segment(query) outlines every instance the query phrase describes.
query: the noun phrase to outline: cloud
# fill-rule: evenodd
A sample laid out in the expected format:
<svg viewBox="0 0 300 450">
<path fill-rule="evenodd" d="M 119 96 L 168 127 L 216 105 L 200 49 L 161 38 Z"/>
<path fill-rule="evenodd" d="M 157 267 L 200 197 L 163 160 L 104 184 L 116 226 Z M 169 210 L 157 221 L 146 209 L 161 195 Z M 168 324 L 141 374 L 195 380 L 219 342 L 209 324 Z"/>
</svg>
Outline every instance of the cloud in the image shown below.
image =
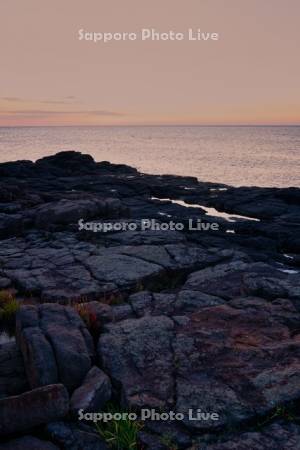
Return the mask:
<svg viewBox="0 0 300 450">
<path fill-rule="evenodd" d="M 0 112 L 0 126 L 14 125 L 15 126 L 19 124 L 25 125 L 45 124 L 43 125 L 64 124 L 73 125 L 80 124 L 90 124 L 92 125 L 106 123 L 110 120 L 116 121 L 128 115 L 121 112 L 102 109 L 80 109 L 76 104 L 71 101 L 69 103 L 52 100 L 46 100 L 30 105 L 24 103 L 13 103 L 14 100 L 16 102 L 16 97 L 9 97 L 9 99 L 13 99 L 11 104 L 2 105 Z"/>
<path fill-rule="evenodd" d="M 101 110 L 99 111 L 93 111 L 85 112 L 88 114 L 98 116 L 116 116 L 121 117 L 125 115 L 124 113 L 117 112 L 111 111 Z"/>
<path fill-rule="evenodd" d="M 1 97 L 1 100 L 8 102 L 18 103 L 22 103 L 33 104 L 31 103 L 37 104 L 62 105 L 66 105 L 72 103 L 76 100 L 76 96 L 68 96 L 64 97 L 64 100 L 50 100 L 46 99 L 42 100 L 27 100 L 23 98 L 17 97 L 13 97 L 7 96 L 9 97 Z"/>
<path fill-rule="evenodd" d="M 1 97 L 1 101 L 2 100 L 9 102 L 25 102 L 27 101 L 23 99 L 18 97 Z"/>
<path fill-rule="evenodd" d="M 20 110 L 0 111 L 0 122 L 5 122 L 10 121 L 23 123 L 24 122 L 36 122 L 43 121 L 44 124 L 48 121 L 52 123 L 54 121 L 72 122 L 76 123 L 81 122 L 85 123 L 89 122 L 93 123 L 101 118 L 121 118 L 127 115 L 119 112 L 103 110 L 95 110 L 73 111 L 54 111 L 35 109 L 30 110 Z"/>
<path fill-rule="evenodd" d="M 49 104 L 60 105 L 62 104 L 64 105 L 67 104 L 71 103 L 66 101 L 52 100 L 41 100 L 43 101 L 39 101 L 38 103 L 43 104 Z"/>
<path fill-rule="evenodd" d="M 40 110 L 36 110 L 15 110 L 0 112 L 0 116 L 2 114 L 8 115 L 7 114 L 11 115 L 26 116 L 45 116 L 52 115 L 50 116 L 57 115 L 59 116 L 64 115 L 75 115 L 83 116 L 81 115 L 96 116 L 116 116 L 120 117 L 125 115 L 122 113 L 111 111 L 102 110 L 72 111 L 58 111 Z"/>
</svg>

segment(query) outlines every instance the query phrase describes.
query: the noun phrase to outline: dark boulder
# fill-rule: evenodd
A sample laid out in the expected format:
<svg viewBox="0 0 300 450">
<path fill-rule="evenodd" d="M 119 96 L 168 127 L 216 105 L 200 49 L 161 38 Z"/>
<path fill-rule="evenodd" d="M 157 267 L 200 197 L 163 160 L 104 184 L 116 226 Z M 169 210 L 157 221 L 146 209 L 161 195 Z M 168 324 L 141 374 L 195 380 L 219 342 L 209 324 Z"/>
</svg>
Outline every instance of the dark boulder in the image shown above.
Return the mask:
<svg viewBox="0 0 300 450">
<path fill-rule="evenodd" d="M 102 370 L 95 366 L 90 369 L 90 370 L 87 374 L 81 386 L 74 391 L 71 398 L 70 403 L 70 408 L 75 417 L 81 408 L 84 412 L 96 412 L 101 411 L 106 402 L 110 399 L 111 395 L 111 383 L 108 377 Z"/>
<path fill-rule="evenodd" d="M 82 173 L 89 172 L 94 169 L 96 165 L 92 157 L 87 154 L 83 154 L 79 152 L 71 151 L 63 151 L 54 155 L 48 156 L 43 158 L 36 161 L 36 166 L 39 170 L 41 169 L 49 171 L 50 173 L 59 174 L 61 173 L 71 175 Z"/>
<path fill-rule="evenodd" d="M 23 230 L 23 225 L 24 221 L 22 215 L 20 214 L 8 214 L 0 213 L 0 239 L 6 238 L 8 237 L 21 235 Z"/>
<path fill-rule="evenodd" d="M 18 396 L 8 397 L 0 400 L 0 436 L 8 435 L 14 433 L 25 431 L 35 427 L 65 417 L 69 410 L 69 397 L 66 388 L 60 384 L 54 384 L 35 389 L 22 394 Z"/>
<path fill-rule="evenodd" d="M 91 367 L 93 355 L 93 341 L 85 325 L 73 308 L 54 304 L 44 304 L 37 306 L 22 306 L 17 316 L 17 341 L 21 349 L 23 356 L 28 380 L 32 388 L 54 383 L 61 382 L 71 391 L 80 386 L 85 376 Z"/>
<path fill-rule="evenodd" d="M 105 325 L 106 332 L 99 337 L 98 354 L 105 370 L 115 383 L 120 387 L 123 401 L 127 406 L 139 408 L 144 407 L 176 410 L 184 415 L 183 423 L 191 430 L 213 429 L 245 422 L 267 414 L 285 402 L 297 400 L 299 393 L 299 375 L 300 347 L 298 335 L 299 314 L 291 301 L 284 299 L 271 302 L 258 298 L 241 297 L 222 304 L 200 307 L 195 313 L 178 316 L 156 316 L 146 315 L 142 318 L 125 320 L 118 323 Z M 198 408 L 209 416 L 195 420 Z M 171 294 L 159 294 L 164 301 Z"/>
<path fill-rule="evenodd" d="M 20 351 L 17 347 L 15 342 L 9 342 L 4 344 L 0 345 L 0 399 L 6 397 L 20 394 L 26 391 L 29 387 L 27 382 L 23 360 L 22 355 Z"/>
<path fill-rule="evenodd" d="M 147 406 L 157 408 L 166 405 L 171 405 L 174 400 L 173 395 L 173 382 L 172 375 L 173 359 L 171 346 L 174 325 L 172 320 L 163 316 L 151 317 L 146 316 L 139 319 L 128 319 L 116 324 L 111 324 L 106 326 L 109 332 L 100 336 L 98 347 L 98 353 L 104 369 L 117 384 L 121 386 L 123 402 L 129 407 L 140 407 Z"/>
<path fill-rule="evenodd" d="M 47 425 L 46 430 L 47 435 L 63 450 L 108 450 L 109 448 L 106 444 L 96 432 L 95 429 L 87 426 L 82 426 L 60 421 L 61 422 L 54 422 Z"/>
<path fill-rule="evenodd" d="M 257 431 L 245 432 L 237 435 L 221 439 L 218 442 L 206 445 L 207 444 L 200 444 L 193 447 L 194 450 L 272 450 L 294 450 L 300 447 L 300 426 L 292 423 L 275 423 Z"/>
<path fill-rule="evenodd" d="M 23 437 L 17 438 L 9 441 L 3 444 L 0 444 L 0 450 L 59 450 L 59 448 L 55 445 L 49 441 L 42 440 L 36 437 L 30 436 L 25 436 Z"/>
</svg>

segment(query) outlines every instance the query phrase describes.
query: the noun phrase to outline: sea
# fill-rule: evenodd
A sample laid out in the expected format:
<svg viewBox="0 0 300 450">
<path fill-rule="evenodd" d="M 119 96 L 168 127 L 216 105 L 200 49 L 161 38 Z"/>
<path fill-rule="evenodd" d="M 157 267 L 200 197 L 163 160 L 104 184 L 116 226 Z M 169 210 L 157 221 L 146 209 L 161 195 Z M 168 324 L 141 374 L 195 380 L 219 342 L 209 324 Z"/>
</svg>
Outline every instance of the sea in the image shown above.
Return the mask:
<svg viewBox="0 0 300 450">
<path fill-rule="evenodd" d="M 19 160 L 34 160 L 65 150 L 75 150 L 92 155 L 95 160 L 126 164 L 135 167 L 143 173 L 160 174 L 173 174 L 196 177 L 201 181 L 217 182 L 235 186 L 287 187 L 291 186 L 300 187 L 300 126 L 118 126 L 82 127 L 0 127 L 0 162 Z"/>
</svg>

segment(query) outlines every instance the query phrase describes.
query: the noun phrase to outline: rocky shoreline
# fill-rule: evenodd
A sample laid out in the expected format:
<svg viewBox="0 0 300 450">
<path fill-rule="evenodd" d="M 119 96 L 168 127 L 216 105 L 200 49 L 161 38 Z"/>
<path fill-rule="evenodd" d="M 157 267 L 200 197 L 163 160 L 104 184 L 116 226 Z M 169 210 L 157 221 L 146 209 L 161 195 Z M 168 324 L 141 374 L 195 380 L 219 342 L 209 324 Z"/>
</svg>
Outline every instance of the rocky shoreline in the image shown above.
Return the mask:
<svg viewBox="0 0 300 450">
<path fill-rule="evenodd" d="M 0 449 L 78 450 L 82 449 L 101 450 L 109 448 L 91 424 L 78 421 L 78 411 L 101 412 L 111 400 L 125 411 L 139 411 L 143 408 L 183 413 L 183 421 L 146 421 L 138 436 L 139 448 L 153 450 L 182 449 L 204 450 L 239 449 L 292 449 L 300 447 L 299 401 L 300 394 L 300 188 L 235 187 L 199 181 L 191 177 L 146 175 L 128 166 L 94 161 L 90 156 L 75 152 L 62 152 L 35 162 L 23 161 L 0 164 L 0 291 L 14 296 L 20 306 L 16 316 L 15 339 L 0 344 Z M 146 219 L 159 223 L 182 223 L 184 229 L 142 229 L 141 221 Z M 189 420 L 187 412 L 198 410 L 218 414 L 219 420 Z M 86 223 L 114 225 L 113 231 L 97 232 L 79 225 L 80 219 Z M 192 230 L 188 225 L 190 220 L 218 226 Z M 119 223 L 135 225 L 118 232 Z"/>
</svg>

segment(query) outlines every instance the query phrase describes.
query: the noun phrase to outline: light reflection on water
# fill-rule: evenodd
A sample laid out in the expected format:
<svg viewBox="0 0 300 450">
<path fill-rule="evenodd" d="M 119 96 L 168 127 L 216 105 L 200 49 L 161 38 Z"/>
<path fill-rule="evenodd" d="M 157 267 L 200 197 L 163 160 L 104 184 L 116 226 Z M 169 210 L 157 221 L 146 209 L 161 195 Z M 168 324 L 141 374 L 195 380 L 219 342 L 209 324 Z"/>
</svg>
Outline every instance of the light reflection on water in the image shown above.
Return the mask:
<svg viewBox="0 0 300 450">
<path fill-rule="evenodd" d="M 146 173 L 161 174 L 173 174 L 195 176 L 201 180 L 229 184 L 237 186 L 243 185 L 272 186 L 300 186 L 300 127 L 172 127 L 26 127 L 0 128 L 0 162 L 21 159 L 35 160 L 62 150 L 76 150 L 91 154 L 98 161 L 105 160 L 115 163 L 123 163 L 131 165 Z"/>
</svg>

